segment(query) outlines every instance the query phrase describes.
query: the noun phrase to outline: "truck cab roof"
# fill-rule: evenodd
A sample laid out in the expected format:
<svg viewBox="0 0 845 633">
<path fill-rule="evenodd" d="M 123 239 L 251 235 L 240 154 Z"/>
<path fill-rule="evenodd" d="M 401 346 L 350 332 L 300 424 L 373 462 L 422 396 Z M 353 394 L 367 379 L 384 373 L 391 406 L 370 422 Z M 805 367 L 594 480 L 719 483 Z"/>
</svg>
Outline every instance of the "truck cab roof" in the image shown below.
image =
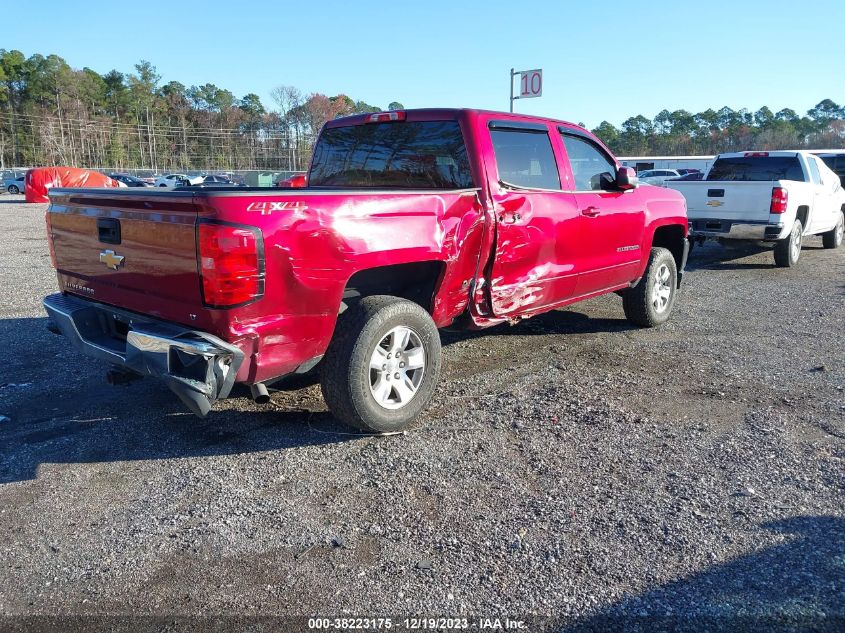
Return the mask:
<svg viewBox="0 0 845 633">
<path fill-rule="evenodd" d="M 568 121 L 539 116 L 490 110 L 463 108 L 421 108 L 400 110 L 391 112 L 400 113 L 408 120 L 456 120 L 465 116 L 474 117 L 485 115 L 490 115 L 516 121 L 522 120 L 526 121 L 543 122 L 571 127 L 580 128 L 577 124 Z M 370 121 L 374 115 L 385 115 L 389 112 L 375 112 L 373 113 L 357 114 L 335 119 L 327 122 L 326 127 L 339 127 L 358 124 Z"/>
</svg>

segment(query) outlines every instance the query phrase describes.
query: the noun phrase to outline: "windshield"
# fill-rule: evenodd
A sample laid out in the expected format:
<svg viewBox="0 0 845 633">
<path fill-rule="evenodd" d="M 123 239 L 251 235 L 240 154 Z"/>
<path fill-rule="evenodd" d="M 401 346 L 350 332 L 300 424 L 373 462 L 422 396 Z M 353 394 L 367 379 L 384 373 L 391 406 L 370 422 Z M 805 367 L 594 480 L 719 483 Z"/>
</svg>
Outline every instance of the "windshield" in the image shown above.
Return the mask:
<svg viewBox="0 0 845 633">
<path fill-rule="evenodd" d="M 783 180 L 804 181 L 804 175 L 799 160 L 797 156 L 744 156 L 742 157 L 718 158 L 707 176 L 706 180 L 737 181 L 768 181 Z"/>
<path fill-rule="evenodd" d="M 410 188 L 460 189 L 473 187 L 467 152 L 459 124 L 455 121 L 428 121 L 424 122 L 394 122 L 367 124 L 325 129 L 318 139 L 308 180 L 310 187 Z"/>
</svg>

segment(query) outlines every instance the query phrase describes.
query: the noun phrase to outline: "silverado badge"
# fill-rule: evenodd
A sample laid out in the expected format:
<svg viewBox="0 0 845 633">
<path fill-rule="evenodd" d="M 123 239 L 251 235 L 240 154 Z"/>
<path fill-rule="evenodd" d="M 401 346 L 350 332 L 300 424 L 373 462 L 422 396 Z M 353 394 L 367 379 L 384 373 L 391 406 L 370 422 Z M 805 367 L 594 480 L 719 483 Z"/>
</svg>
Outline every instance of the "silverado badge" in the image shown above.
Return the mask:
<svg viewBox="0 0 845 633">
<path fill-rule="evenodd" d="M 723 206 L 724 202 L 717 200 L 711 200 L 706 203 L 706 205 L 712 207 L 718 207 Z"/>
<path fill-rule="evenodd" d="M 116 270 L 122 265 L 125 258 L 126 257 L 118 255 L 112 250 L 105 250 L 99 254 L 99 261 L 111 269 Z"/>
</svg>

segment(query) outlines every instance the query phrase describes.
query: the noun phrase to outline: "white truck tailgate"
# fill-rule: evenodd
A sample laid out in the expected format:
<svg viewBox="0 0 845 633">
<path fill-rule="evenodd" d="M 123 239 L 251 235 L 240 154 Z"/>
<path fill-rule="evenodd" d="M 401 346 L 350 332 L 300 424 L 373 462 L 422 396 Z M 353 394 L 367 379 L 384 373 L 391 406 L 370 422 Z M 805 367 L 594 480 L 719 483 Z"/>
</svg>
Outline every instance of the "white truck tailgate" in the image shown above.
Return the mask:
<svg viewBox="0 0 845 633">
<path fill-rule="evenodd" d="M 714 219 L 753 222 L 765 222 L 769 219 L 772 195 L 772 189 L 779 184 L 775 182 L 699 181 L 668 183 L 670 187 L 682 193 L 686 199 L 689 219 L 694 220 Z"/>
</svg>

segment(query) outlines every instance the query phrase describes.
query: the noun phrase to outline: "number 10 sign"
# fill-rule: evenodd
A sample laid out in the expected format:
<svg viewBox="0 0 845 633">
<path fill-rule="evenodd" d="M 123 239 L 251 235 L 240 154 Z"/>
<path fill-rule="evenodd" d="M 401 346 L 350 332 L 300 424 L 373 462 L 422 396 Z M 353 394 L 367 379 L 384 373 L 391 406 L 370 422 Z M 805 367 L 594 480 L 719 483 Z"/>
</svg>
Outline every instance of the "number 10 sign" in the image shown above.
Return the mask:
<svg viewBox="0 0 845 633">
<path fill-rule="evenodd" d="M 542 88 L 543 82 L 542 69 L 537 69 L 521 71 L 515 71 L 511 68 L 511 92 L 510 111 L 513 112 L 513 101 L 517 99 L 534 98 L 542 96 Z M 519 95 L 514 97 L 513 90 L 513 77 L 519 75 Z"/>
</svg>

